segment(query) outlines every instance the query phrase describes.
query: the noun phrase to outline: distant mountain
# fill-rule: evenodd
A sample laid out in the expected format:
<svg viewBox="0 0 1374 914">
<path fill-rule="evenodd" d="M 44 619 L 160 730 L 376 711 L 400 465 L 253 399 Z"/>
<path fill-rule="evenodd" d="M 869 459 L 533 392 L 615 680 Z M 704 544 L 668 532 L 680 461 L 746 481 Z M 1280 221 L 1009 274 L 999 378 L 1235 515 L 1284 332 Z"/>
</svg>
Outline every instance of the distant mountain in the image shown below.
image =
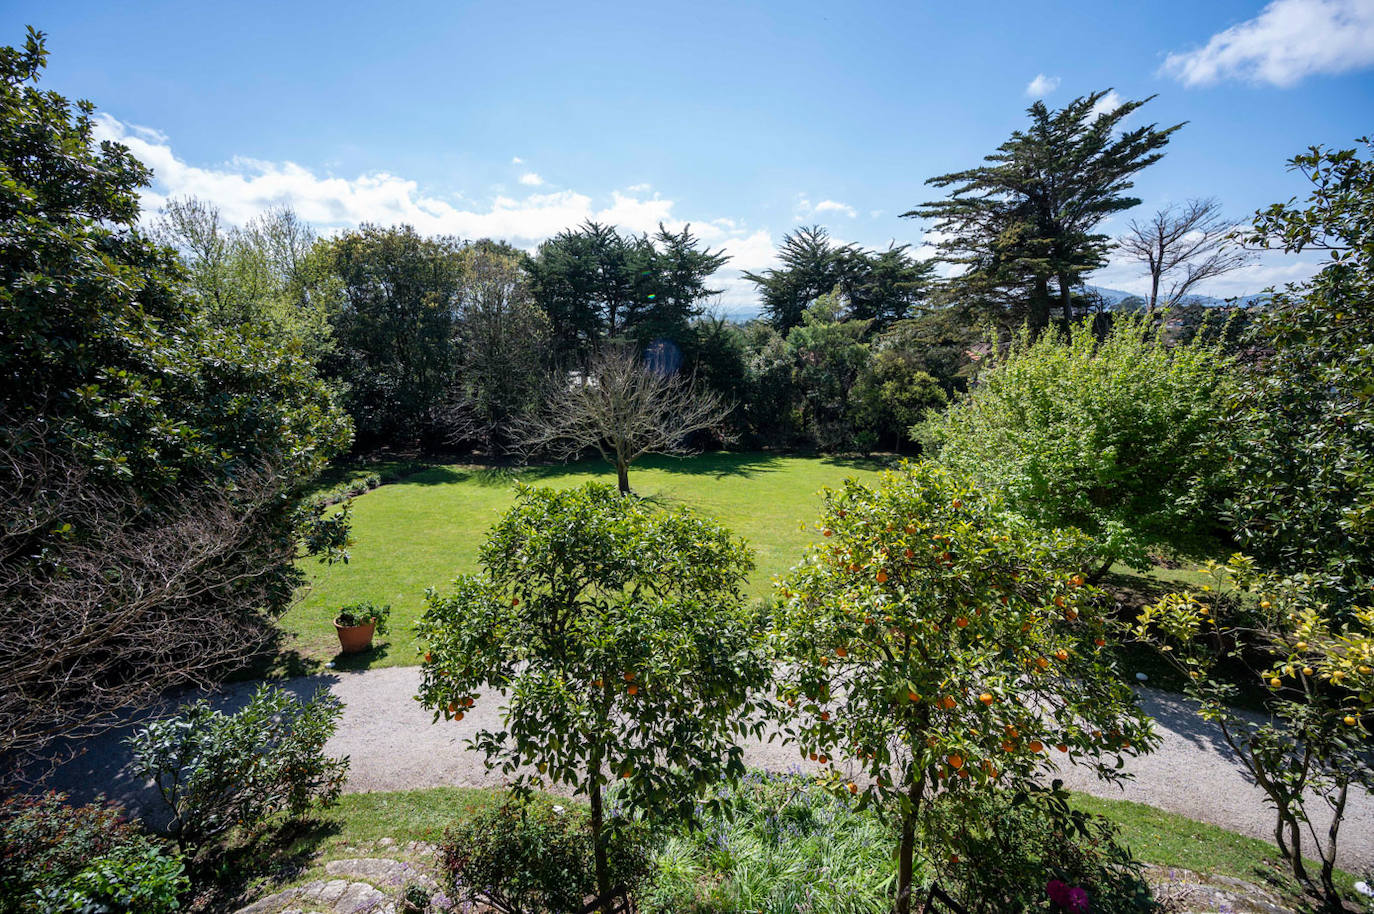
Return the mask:
<svg viewBox="0 0 1374 914">
<path fill-rule="evenodd" d="M 1227 305 L 1236 305 L 1249 306 L 1263 303 L 1267 298 L 1262 294 L 1249 294 L 1226 299 L 1209 296 L 1196 295 L 1188 296 L 1183 300 L 1188 304 L 1197 304 L 1207 307 L 1217 307 Z M 1143 300 L 1144 296 L 1138 294 L 1121 290 L 1088 285 L 1088 289 L 1100 295 L 1112 305 L 1118 305 L 1123 301 L 1129 298 L 1139 298 Z"/>
</svg>

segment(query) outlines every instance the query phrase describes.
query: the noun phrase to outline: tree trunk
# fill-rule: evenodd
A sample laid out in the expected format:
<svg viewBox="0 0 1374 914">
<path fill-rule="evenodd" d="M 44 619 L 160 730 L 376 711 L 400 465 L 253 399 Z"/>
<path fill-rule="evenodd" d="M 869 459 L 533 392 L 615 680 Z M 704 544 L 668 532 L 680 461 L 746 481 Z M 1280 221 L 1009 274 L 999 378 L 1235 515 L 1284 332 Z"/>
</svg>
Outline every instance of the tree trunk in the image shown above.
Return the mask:
<svg viewBox="0 0 1374 914">
<path fill-rule="evenodd" d="M 1030 304 L 1029 323 L 1031 333 L 1033 337 L 1037 337 L 1048 325 L 1049 321 L 1050 301 L 1047 277 L 1037 277 Z"/>
<path fill-rule="evenodd" d="M 1339 831 L 1348 798 L 1349 781 L 1341 780 L 1336 802 L 1333 808 L 1332 822 L 1329 828 L 1327 846 L 1319 849 L 1322 859 L 1320 878 L 1325 896 L 1324 900 L 1328 908 L 1334 911 L 1339 911 L 1343 909 L 1338 890 L 1334 883 L 1333 875 Z"/>
<path fill-rule="evenodd" d="M 903 817 L 901 841 L 899 851 L 898 891 L 895 910 L 896 914 L 910 914 L 911 908 L 915 828 L 924 786 L 924 776 L 912 785 L 909 795 L 911 810 L 909 814 Z"/>
<path fill-rule="evenodd" d="M 603 820 L 601 774 L 602 763 L 600 746 L 596 746 L 589 761 L 590 781 L 589 791 L 590 811 L 590 822 L 593 840 L 594 864 L 597 897 L 601 901 L 603 914 L 611 914 L 612 908 L 611 889 L 606 846 L 603 831 Z"/>
<path fill-rule="evenodd" d="M 1088 583 L 1093 584 L 1099 583 L 1110 569 L 1115 560 L 1109 557 L 1098 569 L 1090 573 L 1087 578 Z"/>
<path fill-rule="evenodd" d="M 630 489 L 628 479 L 628 464 L 622 458 L 617 457 L 618 490 L 621 495 L 626 495 L 630 494 Z"/>
<path fill-rule="evenodd" d="M 1073 318 L 1072 309 L 1071 284 L 1068 277 L 1061 275 L 1058 278 L 1061 304 L 1063 315 L 1063 322 L 1066 329 L 1071 325 Z"/>
</svg>

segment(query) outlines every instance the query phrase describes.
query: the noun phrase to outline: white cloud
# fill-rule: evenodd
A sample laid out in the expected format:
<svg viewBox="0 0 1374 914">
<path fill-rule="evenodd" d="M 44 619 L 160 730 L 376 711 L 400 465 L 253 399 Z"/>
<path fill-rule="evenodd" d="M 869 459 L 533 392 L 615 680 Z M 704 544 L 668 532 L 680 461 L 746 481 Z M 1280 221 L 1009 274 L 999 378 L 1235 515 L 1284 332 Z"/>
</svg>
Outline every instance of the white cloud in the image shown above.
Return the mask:
<svg viewBox="0 0 1374 914">
<path fill-rule="evenodd" d="M 1188 86 L 1204 86 L 1229 78 L 1288 88 L 1309 75 L 1339 73 L 1374 65 L 1374 0 L 1273 0 L 1255 17 L 1213 35 L 1205 46 L 1190 51 L 1170 53 L 1160 70 Z"/>
<path fill-rule="evenodd" d="M 856 218 L 857 212 L 853 207 L 838 201 L 830 200 L 824 200 L 814 206 L 815 213 L 835 212 L 843 214 L 850 218 Z"/>
<path fill-rule="evenodd" d="M 1027 97 L 1034 99 L 1042 98 L 1056 90 L 1060 84 L 1060 78 L 1037 74 L 1024 89 Z"/>
<path fill-rule="evenodd" d="M 154 171 L 153 187 L 142 194 L 144 213 L 152 216 L 171 197 L 196 197 L 217 206 L 226 221 L 242 225 L 270 206 L 286 204 L 323 232 L 351 228 L 365 222 L 384 224 L 408 223 L 424 234 L 447 234 L 462 237 L 504 239 L 528 249 L 565 229 L 589 220 L 612 224 L 633 233 L 656 232 L 660 223 L 676 231 L 689 221 L 674 214 L 675 202 L 657 195 L 646 196 L 649 185 L 635 185 L 596 203 L 591 195 L 571 190 L 531 193 L 521 198 L 497 194 L 484 205 L 455 205 L 461 195 L 437 195 L 423 191 L 417 182 L 386 172 L 366 173 L 350 179 L 317 173 L 292 162 L 270 162 L 238 156 L 216 167 L 198 167 L 178 158 L 165 134 L 97 114 L 96 139 L 121 142 Z M 691 220 L 692 231 L 714 249 L 723 249 L 732 258 L 718 276 L 721 306 L 736 313 L 756 308 L 756 293 L 740 272 L 765 268 L 774 262 L 774 243 L 767 229 L 752 230 L 733 219 Z"/>
<path fill-rule="evenodd" d="M 533 172 L 529 172 L 520 176 L 519 183 L 528 186 L 540 186 L 545 183 L 541 176 Z"/>
<path fill-rule="evenodd" d="M 524 164 L 524 159 L 518 156 L 512 157 L 511 163 L 517 165 Z"/>
<path fill-rule="evenodd" d="M 1108 113 L 1122 106 L 1123 101 L 1120 95 L 1114 90 L 1108 90 L 1098 101 L 1093 107 L 1090 114 L 1090 119 L 1095 119 L 1100 116 Z"/>
<path fill-rule="evenodd" d="M 641 183 L 627 187 L 626 190 L 633 193 L 645 193 L 651 190 L 652 186 L 648 183 Z"/>
</svg>

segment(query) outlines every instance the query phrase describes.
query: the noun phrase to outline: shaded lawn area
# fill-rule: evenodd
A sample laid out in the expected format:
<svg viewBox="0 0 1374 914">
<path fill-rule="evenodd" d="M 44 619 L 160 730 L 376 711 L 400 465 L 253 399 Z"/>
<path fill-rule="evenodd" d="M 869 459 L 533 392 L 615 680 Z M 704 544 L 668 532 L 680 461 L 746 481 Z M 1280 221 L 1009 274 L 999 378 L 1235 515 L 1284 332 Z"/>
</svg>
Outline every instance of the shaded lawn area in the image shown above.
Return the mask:
<svg viewBox="0 0 1374 914">
<path fill-rule="evenodd" d="M 412 626 L 423 610 L 425 588 L 446 586 L 456 574 L 477 571 L 477 551 L 499 514 L 512 504 L 515 481 L 564 488 L 596 481 L 615 485 L 614 471 L 600 460 L 560 466 L 490 469 L 460 466 L 436 466 L 353 499 L 353 556 L 347 565 L 324 566 L 312 561 L 301 564 L 310 581 L 302 600 L 282 618 L 287 652 L 275 671 L 298 676 L 337 656 L 338 642 L 331 622 L 340 604 L 362 599 L 392 605 L 391 634 L 370 653 L 336 660 L 340 668 L 409 665 L 419 662 Z M 884 461 L 742 453 L 714 453 L 685 458 L 646 458 L 631 468 L 630 481 L 636 492 L 668 506 L 684 505 L 718 520 L 756 551 L 756 567 L 746 589 L 752 599 L 768 595 L 773 577 L 784 573 L 799 560 L 806 545 L 819 537 L 813 526 L 821 509 L 820 489 L 839 485 L 848 476 L 871 481 L 885 465 Z"/>
</svg>

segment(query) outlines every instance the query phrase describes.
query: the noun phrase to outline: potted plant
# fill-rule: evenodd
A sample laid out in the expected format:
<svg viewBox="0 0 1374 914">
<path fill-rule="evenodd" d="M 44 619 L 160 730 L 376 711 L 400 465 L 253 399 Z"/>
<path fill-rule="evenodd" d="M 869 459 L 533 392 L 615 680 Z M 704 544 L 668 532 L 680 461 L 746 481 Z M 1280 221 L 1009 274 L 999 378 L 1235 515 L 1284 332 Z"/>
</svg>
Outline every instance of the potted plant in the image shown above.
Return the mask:
<svg viewBox="0 0 1374 914">
<path fill-rule="evenodd" d="M 357 653 L 371 649 L 374 634 L 387 634 L 387 622 L 390 612 L 390 604 L 378 606 L 368 601 L 363 601 L 345 605 L 341 607 L 334 622 L 341 646 L 341 651 L 346 654 Z"/>
</svg>

